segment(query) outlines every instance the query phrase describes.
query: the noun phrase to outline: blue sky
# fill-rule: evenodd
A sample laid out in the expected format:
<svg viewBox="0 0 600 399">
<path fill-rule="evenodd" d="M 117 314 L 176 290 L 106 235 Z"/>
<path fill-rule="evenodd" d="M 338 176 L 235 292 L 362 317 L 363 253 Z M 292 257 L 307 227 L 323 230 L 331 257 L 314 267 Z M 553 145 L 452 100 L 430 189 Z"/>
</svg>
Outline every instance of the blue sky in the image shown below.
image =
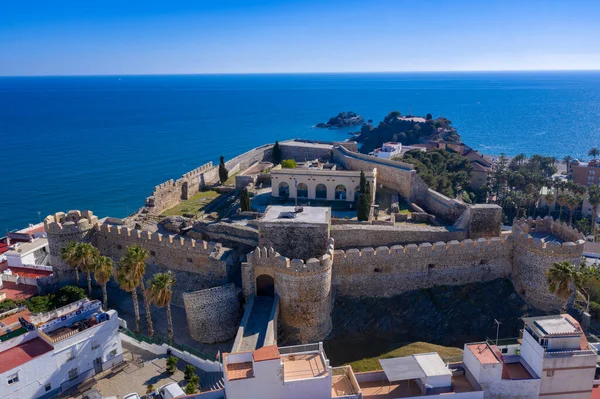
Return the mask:
<svg viewBox="0 0 600 399">
<path fill-rule="evenodd" d="M 600 1 L 507 0 L 428 0 L 302 1 L 200 0 L 124 1 L 102 0 L 50 1 L 46 0 L 6 1 L 0 5 L 0 75 L 48 75 L 304 72 L 520 70 L 600 69 Z"/>
</svg>

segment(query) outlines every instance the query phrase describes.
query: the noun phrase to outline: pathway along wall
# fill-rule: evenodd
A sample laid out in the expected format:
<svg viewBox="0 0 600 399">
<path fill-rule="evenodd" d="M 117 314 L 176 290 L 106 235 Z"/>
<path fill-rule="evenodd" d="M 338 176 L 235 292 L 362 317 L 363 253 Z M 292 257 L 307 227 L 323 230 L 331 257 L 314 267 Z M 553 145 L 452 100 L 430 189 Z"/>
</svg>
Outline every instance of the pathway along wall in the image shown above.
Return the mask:
<svg viewBox="0 0 600 399">
<path fill-rule="evenodd" d="M 209 344 L 226 341 L 234 337 L 237 331 L 240 320 L 241 313 L 238 295 L 239 289 L 232 283 L 229 284 L 199 291 L 192 292 L 183 294 L 184 303 L 190 336 L 200 342 Z"/>
<path fill-rule="evenodd" d="M 443 242 L 415 244 L 400 246 L 354 249 L 334 251 L 333 284 L 337 295 L 355 297 L 391 297 L 407 291 L 443 285 L 461 285 L 474 282 L 481 282 L 509 276 L 512 270 L 511 256 L 512 252 L 512 243 L 508 239 L 496 237 L 491 239 L 484 239 Z"/>
</svg>

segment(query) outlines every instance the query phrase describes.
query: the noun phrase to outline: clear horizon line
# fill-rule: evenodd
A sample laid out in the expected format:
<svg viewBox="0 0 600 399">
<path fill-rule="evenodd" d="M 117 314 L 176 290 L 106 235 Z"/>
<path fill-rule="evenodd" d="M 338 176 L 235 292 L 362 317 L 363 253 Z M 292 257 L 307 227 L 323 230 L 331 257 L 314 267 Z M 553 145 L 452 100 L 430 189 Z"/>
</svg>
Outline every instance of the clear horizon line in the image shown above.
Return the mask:
<svg viewBox="0 0 600 399">
<path fill-rule="evenodd" d="M 600 72 L 600 69 L 513 69 L 492 69 L 488 70 L 431 70 L 381 71 L 320 71 L 300 72 L 296 71 L 284 72 L 208 72 L 196 73 L 192 72 L 188 73 L 128 73 L 118 74 L 114 73 L 98 74 L 89 74 L 85 73 L 77 74 L 49 74 L 51 75 L 40 74 L 6 75 L 0 74 L 0 78 L 43 77 L 91 77 L 112 76 L 116 77 L 125 76 L 223 76 L 232 75 L 230 76 L 241 75 L 314 75 L 321 74 L 325 75 L 348 74 L 399 74 L 420 73 L 424 74 L 443 73 L 508 73 L 531 72 Z"/>
</svg>

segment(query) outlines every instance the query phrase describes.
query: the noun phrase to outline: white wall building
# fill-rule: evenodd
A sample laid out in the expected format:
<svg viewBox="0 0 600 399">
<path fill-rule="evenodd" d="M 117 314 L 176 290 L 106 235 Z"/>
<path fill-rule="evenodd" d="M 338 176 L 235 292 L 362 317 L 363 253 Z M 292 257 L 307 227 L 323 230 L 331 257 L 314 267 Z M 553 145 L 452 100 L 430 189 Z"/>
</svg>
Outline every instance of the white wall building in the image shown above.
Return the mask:
<svg viewBox="0 0 600 399">
<path fill-rule="evenodd" d="M 343 201 L 352 202 L 358 200 L 360 179 L 360 171 L 348 171 L 317 169 L 305 169 L 296 168 L 292 169 L 271 169 L 272 197 L 278 197 L 293 198 L 312 200 Z M 377 169 L 364 172 L 366 179 L 370 186 L 373 196 L 373 200 L 375 198 Z"/>
<path fill-rule="evenodd" d="M 372 155 L 378 157 L 378 158 L 389 159 L 397 155 L 402 155 L 402 144 L 399 142 L 387 142 L 382 145 L 382 147 L 378 148 L 373 151 Z"/>
<path fill-rule="evenodd" d="M 485 390 L 487 398 L 536 398 L 546 397 L 566 399 L 590 399 L 594 385 L 594 379 L 598 357 L 596 352 L 589 344 L 578 322 L 568 315 L 554 315 L 540 317 L 524 318 L 525 327 L 519 345 L 505 346 L 496 346 L 486 342 L 465 345 L 463 362 L 466 368 L 467 375 Z"/>
<path fill-rule="evenodd" d="M 123 355 L 118 327 L 119 327 L 117 311 L 111 310 L 102 313 L 96 301 L 83 300 L 76 303 L 75 312 L 67 313 L 59 309 L 53 313 L 59 318 L 50 318 L 47 323 L 36 329 L 27 320 L 23 323 L 31 330 L 0 343 L 0 397 L 8 399 L 48 398 L 76 385 L 102 371 L 122 362 Z M 69 321 L 61 323 L 61 317 L 66 317 Z M 71 311 L 74 305 L 68 305 L 67 310 Z"/>
</svg>

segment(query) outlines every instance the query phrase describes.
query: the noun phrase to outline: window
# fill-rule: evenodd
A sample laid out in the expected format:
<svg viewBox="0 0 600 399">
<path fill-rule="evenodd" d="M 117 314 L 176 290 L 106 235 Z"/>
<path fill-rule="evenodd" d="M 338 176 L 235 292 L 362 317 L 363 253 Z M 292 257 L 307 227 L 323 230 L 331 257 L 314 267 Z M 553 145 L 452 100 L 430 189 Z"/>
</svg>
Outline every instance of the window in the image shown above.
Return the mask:
<svg viewBox="0 0 600 399">
<path fill-rule="evenodd" d="M 117 354 L 117 350 L 115 349 L 116 350 L 112 350 L 109 354 L 109 358 L 112 358 L 116 356 Z"/>
<path fill-rule="evenodd" d="M 99 345 L 98 341 L 94 340 L 91 343 L 91 349 L 94 350 L 98 348 L 99 348 L 100 345 Z"/>
<path fill-rule="evenodd" d="M 155 251 L 150 251 L 150 255 L 153 256 L 157 255 L 156 254 Z"/>
<path fill-rule="evenodd" d="M 46 384 L 45 387 L 45 392 L 49 392 L 51 389 L 51 384 Z"/>
<path fill-rule="evenodd" d="M 374 272 L 377 273 L 381 272 L 381 269 L 380 268 L 376 268 L 375 267 Z"/>
<path fill-rule="evenodd" d="M 193 261 L 193 259 L 191 258 L 187 258 L 187 262 L 190 263 L 194 262 Z"/>
<path fill-rule="evenodd" d="M 76 368 L 72 368 L 74 369 L 69 370 L 68 376 L 69 374 L 69 379 L 72 380 L 76 379 L 78 376 L 78 369 Z"/>
<path fill-rule="evenodd" d="M 429 264 L 428 267 L 428 269 L 432 269 L 435 268 L 435 264 Z"/>
<path fill-rule="evenodd" d="M 489 263 L 489 261 L 485 259 L 483 259 L 480 261 L 480 265 L 485 265 Z"/>
<path fill-rule="evenodd" d="M 75 353 L 73 349 L 71 349 L 67 354 L 67 360 L 66 360 L 67 362 L 75 359 Z"/>
<path fill-rule="evenodd" d="M 501 350 L 502 354 L 504 354 L 508 353 L 508 348 L 504 347 L 506 348 L 502 348 Z"/>
<path fill-rule="evenodd" d="M 19 380 L 18 372 L 7 377 L 8 386 L 18 382 Z"/>
<path fill-rule="evenodd" d="M 549 377 L 553 377 L 554 375 L 554 370 L 548 370 L 547 372 L 547 376 Z"/>
<path fill-rule="evenodd" d="M 120 251 L 122 249 L 122 245 L 118 244 L 120 245 L 117 245 L 117 247 Z"/>
</svg>

